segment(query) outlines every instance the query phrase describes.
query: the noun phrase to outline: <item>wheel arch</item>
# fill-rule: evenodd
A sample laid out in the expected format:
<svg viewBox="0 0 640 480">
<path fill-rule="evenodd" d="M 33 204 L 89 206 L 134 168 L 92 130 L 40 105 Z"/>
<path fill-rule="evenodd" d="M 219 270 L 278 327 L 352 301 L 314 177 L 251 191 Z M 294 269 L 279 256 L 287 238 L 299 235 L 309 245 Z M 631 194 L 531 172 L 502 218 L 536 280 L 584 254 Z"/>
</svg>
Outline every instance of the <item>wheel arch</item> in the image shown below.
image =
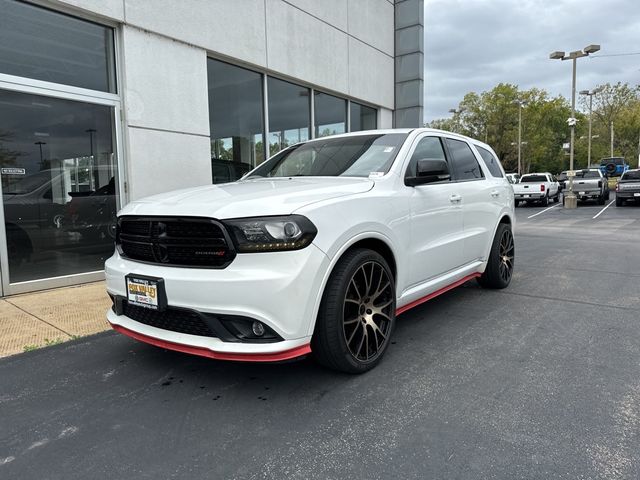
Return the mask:
<svg viewBox="0 0 640 480">
<path fill-rule="evenodd" d="M 367 248 L 380 254 L 388 263 L 397 286 L 398 276 L 398 269 L 397 256 L 394 251 L 391 240 L 383 234 L 376 232 L 363 232 L 353 237 L 340 248 L 331 260 L 330 264 L 325 273 L 319 290 L 317 294 L 313 311 L 313 320 L 310 322 L 308 334 L 312 335 L 314 331 L 321 302 L 330 277 L 339 261 L 348 252 L 357 248 Z"/>
</svg>

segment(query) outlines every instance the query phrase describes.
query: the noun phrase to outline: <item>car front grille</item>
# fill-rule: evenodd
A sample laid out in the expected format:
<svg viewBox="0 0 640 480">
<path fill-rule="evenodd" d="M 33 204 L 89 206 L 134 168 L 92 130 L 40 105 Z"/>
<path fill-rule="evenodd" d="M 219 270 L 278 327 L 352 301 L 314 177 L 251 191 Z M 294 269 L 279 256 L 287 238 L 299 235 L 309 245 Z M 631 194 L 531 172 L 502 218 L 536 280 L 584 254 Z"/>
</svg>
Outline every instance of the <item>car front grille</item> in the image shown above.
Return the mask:
<svg viewBox="0 0 640 480">
<path fill-rule="evenodd" d="M 133 260 L 170 266 L 223 268 L 230 264 L 236 254 L 224 225 L 214 219 L 195 217 L 144 217 L 124 216 L 119 218 L 116 245 L 121 255 Z"/>
<path fill-rule="evenodd" d="M 122 306 L 124 315 L 136 321 L 147 325 L 166 330 L 193 335 L 208 337 L 216 337 L 215 333 L 197 312 L 189 310 L 170 307 L 163 311 L 159 311 L 139 306 L 132 305 L 125 301 Z"/>
</svg>

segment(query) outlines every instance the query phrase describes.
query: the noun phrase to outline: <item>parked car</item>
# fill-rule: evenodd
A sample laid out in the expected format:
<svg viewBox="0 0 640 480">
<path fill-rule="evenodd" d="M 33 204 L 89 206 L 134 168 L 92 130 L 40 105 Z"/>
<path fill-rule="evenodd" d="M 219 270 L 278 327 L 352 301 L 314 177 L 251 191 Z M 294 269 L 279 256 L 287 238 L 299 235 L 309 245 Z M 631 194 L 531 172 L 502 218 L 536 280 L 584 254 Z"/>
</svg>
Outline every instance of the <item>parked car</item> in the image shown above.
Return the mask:
<svg viewBox="0 0 640 480">
<path fill-rule="evenodd" d="M 562 171 L 557 177 L 559 191 L 562 192 L 567 188 L 566 183 L 568 179 L 567 171 Z"/>
<path fill-rule="evenodd" d="M 7 235 L 7 243 L 9 262 L 14 266 L 30 259 L 32 252 L 40 246 L 53 242 L 52 231 L 61 227 L 65 207 L 63 202 L 56 202 L 53 194 L 52 185 L 62 180 L 62 175 L 59 171 L 43 170 L 32 174 L 28 175 L 13 183 L 3 189 L 4 218 Z"/>
<path fill-rule="evenodd" d="M 575 171 L 575 176 L 573 180 L 573 190 L 579 201 L 597 200 L 598 204 L 602 205 L 609 199 L 610 195 L 609 187 L 607 179 L 599 169 L 584 169 Z"/>
<path fill-rule="evenodd" d="M 622 206 L 627 201 L 633 201 L 640 204 L 640 169 L 634 169 L 632 170 L 626 170 L 621 177 L 616 186 L 616 206 Z"/>
<path fill-rule="evenodd" d="M 622 157 L 609 157 L 601 159 L 600 164 L 600 169 L 604 176 L 612 177 L 616 176 L 620 176 L 629 169 L 629 164 L 624 161 L 626 160 Z"/>
<path fill-rule="evenodd" d="M 533 202 L 541 202 L 544 207 L 548 205 L 550 199 L 558 203 L 559 199 L 559 188 L 558 183 L 551 173 L 546 172 L 544 173 L 534 173 L 523 175 L 518 184 L 513 185 L 515 204 L 517 207 L 520 202 L 528 203 Z"/>
<path fill-rule="evenodd" d="M 278 361 L 311 354 L 322 364 L 344 372 L 361 373 L 377 365 L 387 349 L 398 315 L 475 277 L 486 288 L 507 288 L 514 268 L 513 193 L 493 150 L 485 144 L 460 135 L 431 129 L 402 129 L 358 132 L 312 140 L 288 147 L 260 165 L 240 181 L 171 192 L 132 202 L 119 212 L 115 254 L 105 263 L 107 290 L 114 303 L 107 316 L 114 329 L 135 339 L 165 348 L 218 359 L 246 361 Z"/>
<path fill-rule="evenodd" d="M 505 175 L 510 184 L 514 184 L 518 183 L 520 176 L 519 174 L 515 173 L 507 173 Z"/>
<path fill-rule="evenodd" d="M 110 182 L 94 191 L 82 192 L 67 192 L 71 199 L 66 208 L 63 224 L 66 231 L 80 233 L 85 239 L 98 242 L 106 240 L 112 242 L 115 238 L 117 208 L 116 203 L 115 177 L 111 177 Z"/>
</svg>

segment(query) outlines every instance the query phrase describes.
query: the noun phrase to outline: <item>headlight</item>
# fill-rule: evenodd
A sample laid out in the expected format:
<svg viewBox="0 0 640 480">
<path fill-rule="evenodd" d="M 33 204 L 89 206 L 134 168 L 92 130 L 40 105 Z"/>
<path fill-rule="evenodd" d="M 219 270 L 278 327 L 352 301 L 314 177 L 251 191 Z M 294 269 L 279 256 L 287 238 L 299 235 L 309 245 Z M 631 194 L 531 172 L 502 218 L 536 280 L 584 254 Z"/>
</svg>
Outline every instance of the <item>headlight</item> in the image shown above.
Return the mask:
<svg viewBox="0 0 640 480">
<path fill-rule="evenodd" d="M 260 217 L 233 219 L 223 221 L 230 229 L 238 253 L 297 250 L 304 248 L 310 244 L 317 233 L 317 229 L 310 220 L 300 215 L 291 215 L 287 216 Z"/>
</svg>

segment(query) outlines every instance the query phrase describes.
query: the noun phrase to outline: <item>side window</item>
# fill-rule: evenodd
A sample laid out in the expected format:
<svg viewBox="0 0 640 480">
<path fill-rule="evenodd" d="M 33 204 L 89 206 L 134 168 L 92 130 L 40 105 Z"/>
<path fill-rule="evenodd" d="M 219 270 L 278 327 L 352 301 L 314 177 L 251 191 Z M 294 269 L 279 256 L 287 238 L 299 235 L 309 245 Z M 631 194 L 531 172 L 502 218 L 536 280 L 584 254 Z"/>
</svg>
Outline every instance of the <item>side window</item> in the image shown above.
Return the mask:
<svg viewBox="0 0 640 480">
<path fill-rule="evenodd" d="M 457 181 L 479 179 L 484 178 L 484 175 L 475 156 L 467 143 L 463 141 L 448 138 L 445 139 L 449 152 L 451 155 L 451 163 L 453 167 L 453 172 Z"/>
<path fill-rule="evenodd" d="M 492 176 L 497 178 L 503 177 L 503 174 L 498 159 L 488 150 L 482 147 L 476 145 L 477 149 L 484 161 Z"/>
<path fill-rule="evenodd" d="M 441 141 L 439 137 L 424 137 L 418 143 L 411 158 L 407 169 L 406 176 L 411 177 L 416 176 L 417 162 L 423 159 L 437 159 L 446 161 L 445 155 Z"/>
</svg>

